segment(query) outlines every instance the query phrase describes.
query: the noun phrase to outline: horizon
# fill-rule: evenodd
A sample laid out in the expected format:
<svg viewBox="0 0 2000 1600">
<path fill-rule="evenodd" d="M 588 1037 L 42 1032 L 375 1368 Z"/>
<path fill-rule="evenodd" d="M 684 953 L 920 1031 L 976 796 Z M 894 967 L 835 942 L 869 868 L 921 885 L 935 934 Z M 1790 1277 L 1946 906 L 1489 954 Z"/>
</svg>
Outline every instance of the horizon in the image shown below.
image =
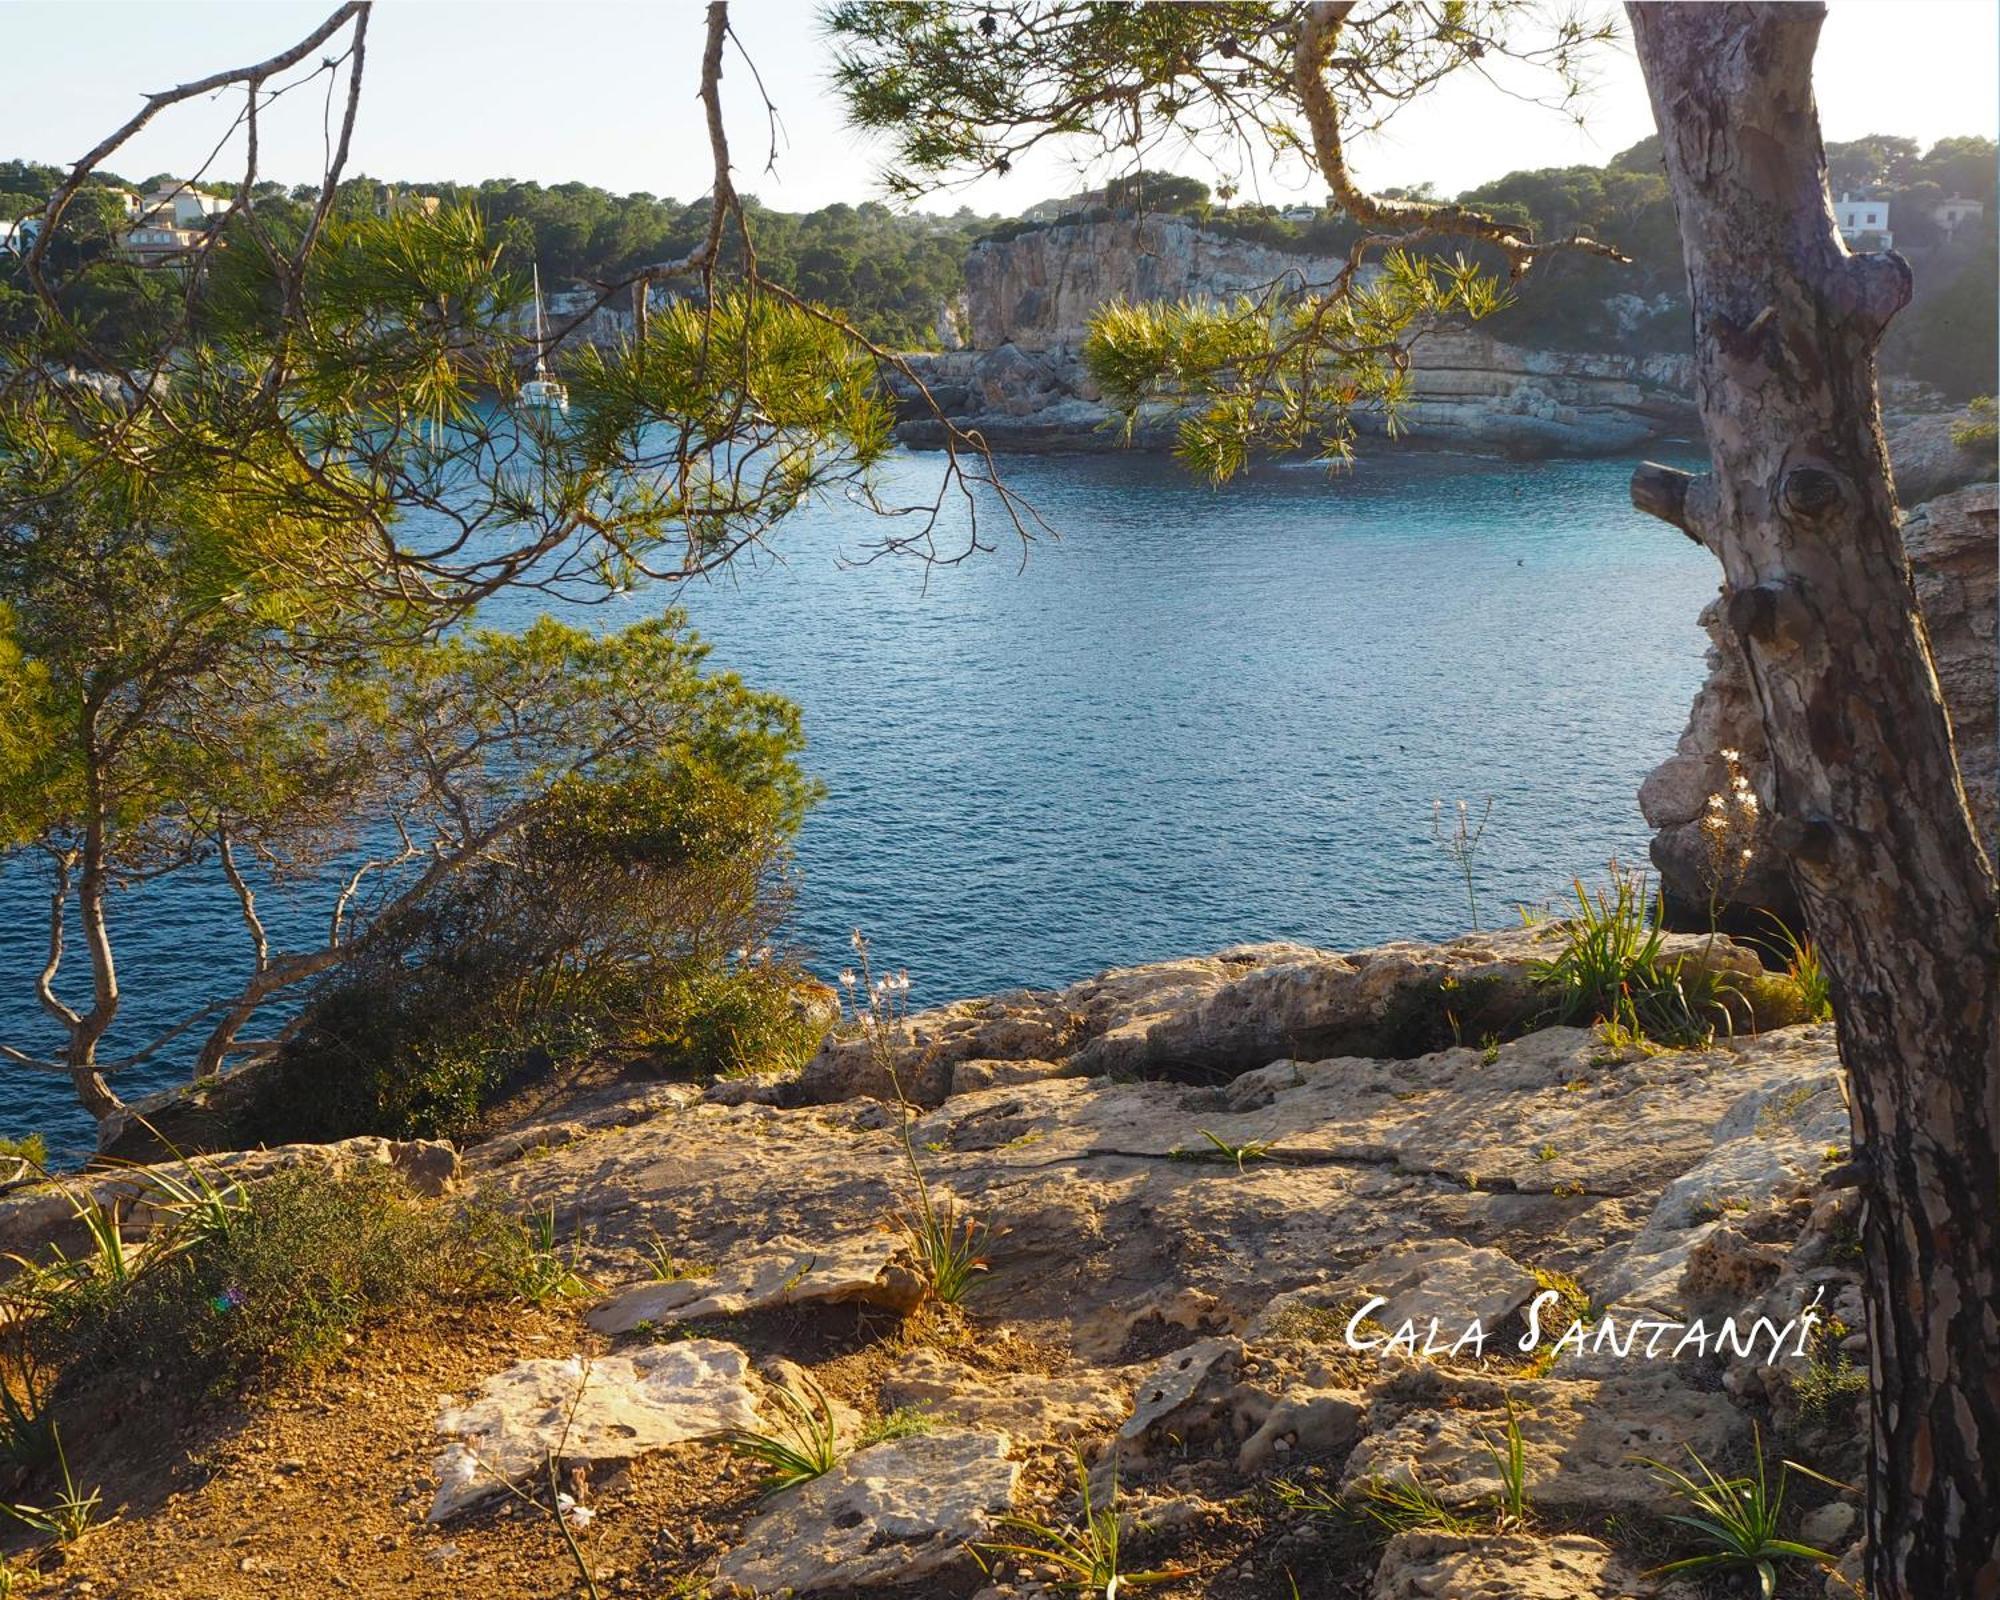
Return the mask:
<svg viewBox="0 0 2000 1600">
<path fill-rule="evenodd" d="M 532 31 L 533 51 L 522 51 L 510 26 L 465 30 L 465 0 L 390 0 L 376 9 L 349 173 L 394 183 L 577 182 L 612 192 L 694 201 L 710 188 L 695 89 L 698 10 L 595 0 L 560 7 L 532 0 L 486 8 Z M 11 0 L 0 20 L 34 68 L 0 109 L 0 153 L 65 168 L 158 89 L 271 54 L 323 16 L 325 5 L 212 0 L 143 5 L 126 0 Z M 1470 73 L 1446 82 L 1375 135 L 1354 140 L 1356 175 L 1375 190 L 1430 183 L 1453 196 L 1518 170 L 1603 164 L 1653 131 L 1650 109 L 1622 26 L 1620 40 L 1592 56 L 1590 89 L 1575 115 L 1516 103 L 1533 81 L 1481 82 Z M 1881 134 L 1914 138 L 1926 150 L 1940 138 L 2000 132 L 2000 9 L 1976 0 L 1899 3 L 1895 30 L 1875 27 L 1890 0 L 1832 0 L 1814 78 L 1828 142 Z M 879 145 L 848 127 L 825 75 L 814 2 L 765 0 L 740 12 L 738 33 L 781 119 L 775 170 L 766 170 L 771 134 L 740 54 L 725 64 L 726 104 L 738 187 L 774 211 L 809 212 L 831 204 L 882 200 Z M 1042 151 L 1005 178 L 988 177 L 925 197 L 914 210 L 1008 215 L 1100 183 L 1124 164 Z M 168 113 L 119 154 L 119 170 L 134 183 L 157 171 L 191 176 L 233 114 L 212 102 Z M 317 181 L 322 137 L 320 107 L 303 98 L 264 114 L 260 175 L 290 185 Z M 1153 155 L 1147 164 L 1241 187 L 1242 202 L 1319 203 L 1325 187 L 1304 172 L 1220 171 L 1206 159 Z M 575 114 L 564 88 L 590 81 L 589 107 L 612 106 L 625 122 L 610 131 Z M 441 76 L 432 63 L 453 51 L 464 70 Z M 212 170 L 227 173 L 241 137 L 226 144 Z"/>
</svg>

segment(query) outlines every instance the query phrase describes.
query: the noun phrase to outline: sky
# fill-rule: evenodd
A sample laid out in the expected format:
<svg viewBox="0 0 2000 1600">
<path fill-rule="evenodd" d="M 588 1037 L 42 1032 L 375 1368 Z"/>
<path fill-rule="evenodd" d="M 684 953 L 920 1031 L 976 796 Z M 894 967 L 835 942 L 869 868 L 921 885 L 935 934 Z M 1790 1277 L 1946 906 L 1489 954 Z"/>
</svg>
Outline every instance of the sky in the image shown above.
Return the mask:
<svg viewBox="0 0 2000 1600">
<path fill-rule="evenodd" d="M 707 149 L 695 95 L 702 25 L 700 0 L 378 0 L 370 30 L 366 84 L 349 173 L 406 181 L 511 178 L 589 183 L 689 200 L 707 190 Z M 276 54 L 333 9 L 327 0 L 0 0 L 0 60 L 9 68 L 0 102 L 0 155 L 68 165 L 136 109 L 145 93 Z M 1990 0 L 1831 0 L 1815 71 L 1825 137 L 1829 140 L 1892 132 L 1920 140 L 2000 130 L 2000 8 Z M 1429 182 L 1451 195 L 1515 169 L 1602 162 L 1652 131 L 1645 90 L 1627 45 L 1601 53 L 1582 125 L 1471 79 L 1449 83 L 1350 152 L 1358 180 L 1375 189 Z M 732 22 L 784 119 L 775 171 L 764 170 L 770 141 L 761 103 L 740 59 L 729 60 L 723 84 L 740 189 L 786 211 L 877 198 L 882 153 L 849 129 L 824 79 L 828 55 L 811 0 L 736 0 Z M 111 163 L 127 179 L 193 171 L 228 124 L 235 102 L 177 107 Z M 1054 153 L 1022 162 L 1014 172 L 926 202 L 933 208 L 1011 213 L 1105 175 Z M 301 93 L 265 121 L 261 169 L 284 182 L 312 181 L 321 169 L 322 109 Z M 1242 190 L 1278 204 L 1321 197 L 1324 187 L 1298 174 L 1252 174 Z M 1214 182 L 1213 168 L 1181 162 L 1183 169 Z"/>
</svg>

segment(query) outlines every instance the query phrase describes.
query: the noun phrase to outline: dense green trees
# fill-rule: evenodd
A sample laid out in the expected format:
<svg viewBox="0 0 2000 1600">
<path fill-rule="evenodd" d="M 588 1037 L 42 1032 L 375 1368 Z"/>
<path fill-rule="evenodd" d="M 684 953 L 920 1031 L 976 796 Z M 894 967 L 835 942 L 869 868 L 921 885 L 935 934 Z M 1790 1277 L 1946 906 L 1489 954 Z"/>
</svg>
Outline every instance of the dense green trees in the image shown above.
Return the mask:
<svg viewBox="0 0 2000 1600">
<path fill-rule="evenodd" d="M 762 273 L 800 295 L 840 309 L 869 337 L 893 347 L 922 348 L 933 344 L 940 307 L 960 293 L 964 252 L 990 222 L 963 210 L 952 218 L 897 213 L 880 202 L 838 203 L 804 215 L 774 211 L 745 196 Z M 583 183 L 541 184 L 494 179 L 479 185 L 412 183 L 407 190 L 473 206 L 507 240 L 517 261 L 538 260 L 545 285 L 616 282 L 643 265 L 684 256 L 704 238 L 712 212 L 705 197 L 686 204 L 645 194 L 616 195 Z M 371 179 L 350 183 L 358 202 L 382 192 Z"/>
<path fill-rule="evenodd" d="M 804 215 L 774 211 L 745 196 L 763 273 L 801 296 L 839 308 L 868 336 L 891 347 L 920 348 L 933 344 L 940 307 L 960 293 L 964 252 L 997 221 L 962 208 L 953 217 L 900 213 L 879 202 L 838 203 Z M 686 203 L 642 193 L 619 195 L 577 181 L 552 185 L 497 179 L 474 185 L 450 183 L 387 183 L 361 176 L 342 183 L 338 210 L 349 217 L 369 216 L 404 195 L 436 196 L 448 205 L 472 207 L 507 246 L 510 263 L 521 270 L 538 261 L 545 287 L 617 282 L 647 264 L 682 258 L 705 238 L 712 212 L 706 197 Z M 39 212 L 64 175 L 55 167 L 0 161 L 0 222 Z M 317 192 L 266 182 L 255 187 L 254 195 L 267 226 L 303 226 Z M 0 258 L 0 319 L 11 296 L 21 306 L 18 266 Z M 121 293 L 140 293 L 147 282 L 125 273 Z M 90 188 L 106 194 L 118 180 L 106 176 Z M 729 262 L 736 265 L 740 242 L 726 243 Z M 1191 180 L 1173 179 L 1176 201 Z"/>
<path fill-rule="evenodd" d="M 1654 135 L 1604 165 L 1516 171 L 1465 193 L 1459 200 L 1548 235 L 1580 232 L 1616 243 L 1631 265 L 1580 256 L 1549 261 L 1488 324 L 1493 335 L 1529 345 L 1650 352 L 1680 348 L 1687 314 L 1674 216 Z M 1981 288 L 1994 274 L 1993 222 L 1962 232 L 1950 248 L 1930 213 L 1944 197 L 1988 195 L 1993 186 L 1997 147 L 1985 137 L 1945 138 L 1925 153 L 1913 139 L 1875 135 L 1827 146 L 1832 187 L 1888 195 L 1898 247 L 1918 258 L 1918 304 L 1883 352 L 1887 370 L 1934 383 L 1956 398 L 1989 387 L 1995 318 L 1982 310 Z M 770 210 L 745 196 L 763 273 L 800 296 L 839 309 L 868 337 L 894 348 L 926 348 L 934 344 L 940 308 L 962 292 L 964 254 L 978 239 L 1014 236 L 1036 225 L 959 212 L 950 217 L 898 212 L 879 202 L 838 203 L 804 215 Z M 645 264 L 683 257 L 702 240 L 712 216 L 707 198 L 685 203 L 641 193 L 620 196 L 584 183 L 389 184 L 358 177 L 342 185 L 341 210 L 350 215 L 373 214 L 392 193 L 435 195 L 475 209 L 505 244 L 513 266 L 539 261 L 545 286 L 616 283 Z M 1281 249 L 1329 255 L 1346 251 L 1361 231 L 1339 214 L 1287 222 L 1275 206 L 1215 204 L 1208 185 L 1195 178 L 1147 169 L 1113 177 L 1093 207 L 1079 202 L 1066 219 L 1097 209 L 1137 208 L 1195 216 L 1212 229 Z M 52 167 L 0 162 L 0 219 L 38 210 L 61 175 Z M 268 216 L 303 225 L 314 191 L 262 184 L 255 193 Z M 158 298 L 158 283 L 130 272 L 100 277 L 98 293 L 121 306 Z M 21 294 L 0 262 L 0 327 Z M 740 244 L 725 238 L 724 258 L 737 266 Z"/>
<path fill-rule="evenodd" d="M 55 184 L 43 241 L 9 267 L 19 294 L 0 345 L 0 852 L 38 863 L 46 889 L 45 955 L 32 982 L 44 1030 L 0 1041 L 0 1059 L 66 1076 L 106 1139 L 127 1119 L 115 1074 L 161 1056 L 203 1075 L 286 1044 L 243 1037 L 259 1014 L 315 991 L 308 1023 L 372 970 L 375 1009 L 419 1008 L 460 1052 L 444 1066 L 388 1040 L 342 1113 L 435 1127 L 468 1116 L 494 1076 L 473 1042 L 510 1048 L 552 1020 L 597 1014 L 606 995 L 679 996 L 662 1030 L 742 1044 L 790 1004 L 788 968 L 751 956 L 778 907 L 786 845 L 814 791 L 799 772 L 796 712 L 703 665 L 704 650 L 670 613 L 603 635 L 545 619 L 514 633 L 480 631 L 475 610 L 499 591 L 589 597 L 723 564 L 819 491 L 866 484 L 889 423 L 872 358 L 829 313 L 724 275 L 711 228 L 682 272 L 696 286 L 617 352 L 581 354 L 560 412 L 515 403 L 534 351 L 520 319 L 525 286 L 498 230 L 473 207 L 379 209 L 371 192 L 338 185 L 337 158 L 324 185 L 303 194 L 258 185 L 167 271 L 120 260 L 97 174 L 82 168 Z M 205 960 L 178 1021 L 144 1042 L 114 1036 L 127 1005 L 119 955 L 127 891 L 162 879 L 231 908 L 245 935 L 239 954 Z M 253 92 L 346 29 L 355 47 L 316 70 L 358 76 L 367 8 L 346 5 L 284 58 L 226 74 Z M 453 1030 L 438 1003 L 457 994 L 478 1013 Z M 274 917 L 278 884 L 305 909 Z M 550 947 L 568 893 L 570 938 Z"/>
</svg>

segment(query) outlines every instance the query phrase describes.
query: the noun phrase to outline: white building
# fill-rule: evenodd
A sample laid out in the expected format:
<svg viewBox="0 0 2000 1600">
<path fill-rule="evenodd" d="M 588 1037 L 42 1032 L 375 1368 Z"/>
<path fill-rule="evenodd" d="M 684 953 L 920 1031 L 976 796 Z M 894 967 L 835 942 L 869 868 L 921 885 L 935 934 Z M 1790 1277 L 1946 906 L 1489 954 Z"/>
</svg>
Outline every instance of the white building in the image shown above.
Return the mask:
<svg viewBox="0 0 2000 1600">
<path fill-rule="evenodd" d="M 41 229 L 43 218 L 37 215 L 13 221 L 0 221 L 0 254 L 27 255 Z"/>
<path fill-rule="evenodd" d="M 196 229 L 227 211 L 230 203 L 228 199 L 202 193 L 183 187 L 160 188 L 142 201 L 142 221 L 146 226 Z"/>
<path fill-rule="evenodd" d="M 1939 203 L 1932 211 L 1932 220 L 1949 237 L 1962 225 L 1979 221 L 1984 215 L 1985 207 L 1982 201 L 1959 197 L 1951 197 Z"/>
<path fill-rule="evenodd" d="M 1888 199 L 1842 195 L 1835 207 L 1837 226 L 1844 241 L 1851 247 L 1860 247 L 1870 250 L 1885 250 L 1893 248 L 1893 235 L 1890 230 Z"/>
<path fill-rule="evenodd" d="M 201 232 L 148 221 L 125 231 L 119 238 L 123 253 L 139 265 L 159 265 L 191 254 L 205 237 Z"/>
</svg>

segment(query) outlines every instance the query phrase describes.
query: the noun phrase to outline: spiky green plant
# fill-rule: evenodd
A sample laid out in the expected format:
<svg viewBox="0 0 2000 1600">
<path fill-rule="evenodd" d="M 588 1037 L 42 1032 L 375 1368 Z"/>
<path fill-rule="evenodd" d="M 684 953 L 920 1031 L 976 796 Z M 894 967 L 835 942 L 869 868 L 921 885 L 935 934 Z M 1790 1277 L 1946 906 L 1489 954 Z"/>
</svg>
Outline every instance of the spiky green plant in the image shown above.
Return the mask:
<svg viewBox="0 0 2000 1600">
<path fill-rule="evenodd" d="M 817 1383 L 805 1378 L 806 1396 L 802 1396 L 786 1384 L 776 1384 L 771 1389 L 781 1411 L 776 1433 L 739 1428 L 727 1430 L 717 1436 L 735 1455 L 760 1462 L 767 1468 L 764 1492 L 769 1496 L 826 1474 L 839 1462 L 837 1431 L 829 1400 Z"/>
<path fill-rule="evenodd" d="M 974 1215 L 961 1213 L 955 1199 L 947 1194 L 942 1201 L 934 1196 L 909 1144 L 906 1129 L 905 1150 L 914 1190 L 912 1203 L 898 1214 L 898 1221 L 910 1241 L 932 1298 L 944 1305 L 961 1305 L 975 1288 L 978 1275 L 988 1270 L 985 1248 L 990 1237 L 990 1225 Z"/>
<path fill-rule="evenodd" d="M 1816 942 L 1810 935 L 1800 936 L 1774 914 L 1767 914 L 1785 948 L 1787 963 L 1785 977 L 1808 1021 L 1824 1021 L 1833 1015 L 1831 976 L 1822 963 Z"/>
<path fill-rule="evenodd" d="M 532 1210 L 513 1224 L 503 1226 L 484 1254 L 491 1274 L 503 1287 L 531 1305 L 539 1306 L 596 1293 L 597 1286 L 577 1269 L 575 1245 L 565 1248 L 559 1242 L 555 1206 L 551 1204 Z"/>
<path fill-rule="evenodd" d="M 1501 1489 L 1494 1502 L 1496 1524 L 1502 1532 L 1527 1526 L 1531 1512 L 1527 1483 L 1525 1444 L 1512 1396 L 1505 1396 L 1506 1422 L 1500 1443 L 1496 1443 L 1481 1430 L 1481 1439 L 1493 1461 L 1501 1483 Z"/>
<path fill-rule="evenodd" d="M 1389 1535 L 1420 1529 L 1466 1534 L 1488 1526 L 1475 1505 L 1452 1506 L 1412 1467 L 1408 1476 L 1381 1475 L 1364 1478 L 1346 1496 L 1280 1479 L 1272 1488 L 1286 1508 L 1311 1515 L 1372 1523 Z M 1496 1469 L 1501 1486 L 1487 1504 L 1493 1531 L 1505 1532 L 1526 1526 L 1531 1516 L 1525 1443 L 1513 1399 L 1506 1397 L 1506 1424 L 1498 1443 L 1481 1431 L 1480 1436 Z"/>
<path fill-rule="evenodd" d="M 0 1463 L 30 1469 L 39 1467 L 54 1459 L 59 1444 L 49 1400 L 49 1383 L 33 1360 L 24 1353 L 10 1364 L 17 1370 L 11 1373 L 0 1371 Z"/>
<path fill-rule="evenodd" d="M 1177 1147 L 1168 1153 L 1172 1159 L 1191 1161 L 1218 1161 L 1233 1164 L 1240 1175 L 1248 1162 L 1274 1159 L 1275 1140 L 1250 1140 L 1240 1144 L 1232 1144 L 1206 1128 L 1196 1130 L 1211 1148 L 1205 1149 Z"/>
<path fill-rule="evenodd" d="M 657 1233 L 652 1233 L 642 1249 L 642 1254 L 651 1276 L 655 1281 L 667 1282 L 713 1276 L 715 1268 L 711 1265 L 677 1259 L 668 1245 Z"/>
<path fill-rule="evenodd" d="M 1741 1566 L 1755 1573 L 1763 1600 L 1774 1600 L 1778 1561 L 1791 1557 L 1832 1567 L 1836 1557 L 1814 1547 L 1780 1537 L 1789 1471 L 1796 1470 L 1834 1488 L 1843 1487 L 1794 1461 L 1781 1461 L 1775 1484 L 1767 1478 L 1760 1433 L 1754 1441 L 1754 1473 L 1730 1477 L 1720 1475 L 1689 1446 L 1687 1451 L 1695 1472 L 1691 1474 L 1650 1458 L 1640 1458 L 1678 1498 L 1691 1507 L 1689 1514 L 1671 1516 L 1668 1520 L 1693 1532 L 1710 1549 L 1657 1567 L 1650 1576 Z"/>
<path fill-rule="evenodd" d="M 899 1131 L 911 1186 L 911 1201 L 893 1216 L 909 1240 L 932 1299 L 946 1305 L 960 1305 L 976 1287 L 977 1277 L 988 1268 L 985 1248 L 992 1234 L 989 1222 L 961 1211 L 954 1197 L 936 1200 L 919 1161 L 914 1136 L 915 1109 L 903 1086 L 899 1056 L 907 1023 L 908 973 L 903 972 L 877 979 L 873 971 L 869 941 L 858 927 L 850 937 L 860 972 L 844 971 L 841 986 L 853 997 L 850 1002 L 875 1067 L 887 1077 L 896 1094 L 901 1121 Z M 936 1044 L 921 1052 L 916 1063 L 919 1075 L 935 1056 Z"/>
<path fill-rule="evenodd" d="M 153 1200 L 165 1217 L 163 1249 L 192 1249 L 213 1241 L 225 1241 L 250 1208 L 249 1195 L 242 1184 L 234 1181 L 217 1182 L 197 1161 L 186 1161 L 184 1178 L 165 1168 L 147 1174 Z"/>
<path fill-rule="evenodd" d="M 65 1545 L 76 1543 L 93 1525 L 102 1495 L 94 1489 L 85 1494 L 76 1484 L 61 1444 L 60 1434 L 54 1434 L 55 1455 L 62 1477 L 62 1494 L 44 1506 L 0 1503 L 0 1511 L 31 1530 Z"/>
<path fill-rule="evenodd" d="M 1419 1528 L 1458 1533 L 1474 1528 L 1474 1521 L 1446 1504 L 1439 1493 L 1424 1483 L 1413 1468 L 1409 1478 L 1375 1477 L 1362 1481 L 1346 1505 L 1393 1534 Z"/>
<path fill-rule="evenodd" d="M 1719 1030 L 1734 1031 L 1730 1002 L 1736 991 L 1729 978 L 1686 956 L 1669 956 L 1646 873 L 1625 871 L 1613 864 L 1608 888 L 1589 892 L 1579 879 L 1572 884 L 1578 913 L 1565 924 L 1563 949 L 1552 959 L 1531 963 L 1531 977 L 1553 996 L 1549 1019 L 1562 1024 L 1608 1022 L 1634 1036 L 1681 1047 L 1706 1045 Z"/>
<path fill-rule="evenodd" d="M 1181 1569 L 1171 1568 L 1132 1572 L 1122 1571 L 1121 1534 L 1117 1508 L 1117 1481 L 1114 1469 L 1107 1498 L 1102 1506 L 1094 1503 L 1087 1464 L 1079 1452 L 1075 1461 L 1081 1512 L 1073 1527 L 1061 1527 L 1029 1518 L 1007 1516 L 997 1523 L 1024 1536 L 1018 1541 L 982 1541 L 972 1548 L 984 1569 L 987 1555 L 1055 1566 L 1059 1573 L 1053 1587 L 1114 1598 L 1124 1588 L 1168 1582 L 1185 1575 Z"/>
</svg>

